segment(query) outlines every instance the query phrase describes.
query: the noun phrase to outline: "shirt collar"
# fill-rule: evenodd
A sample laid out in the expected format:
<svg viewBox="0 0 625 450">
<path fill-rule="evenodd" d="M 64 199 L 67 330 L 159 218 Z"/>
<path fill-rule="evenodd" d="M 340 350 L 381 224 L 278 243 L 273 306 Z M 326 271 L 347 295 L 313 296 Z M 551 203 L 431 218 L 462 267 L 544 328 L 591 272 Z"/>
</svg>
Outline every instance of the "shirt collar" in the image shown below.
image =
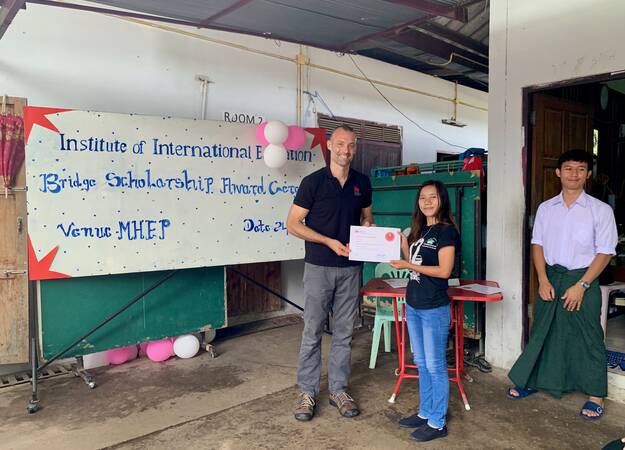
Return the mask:
<svg viewBox="0 0 625 450">
<path fill-rule="evenodd" d="M 334 179 L 335 178 L 331 171 L 329 166 L 326 166 L 325 169 L 326 176 L 330 179 Z M 350 167 L 348 174 L 347 180 L 349 180 L 353 175 L 354 171 L 355 170 Z"/>
<path fill-rule="evenodd" d="M 588 195 L 584 190 L 580 195 L 573 204 L 572 206 L 576 204 L 581 205 L 579 206 L 586 207 L 588 204 Z M 555 204 L 560 204 L 565 205 L 565 203 L 563 197 L 563 192 L 561 191 L 559 195 L 555 198 Z"/>
</svg>

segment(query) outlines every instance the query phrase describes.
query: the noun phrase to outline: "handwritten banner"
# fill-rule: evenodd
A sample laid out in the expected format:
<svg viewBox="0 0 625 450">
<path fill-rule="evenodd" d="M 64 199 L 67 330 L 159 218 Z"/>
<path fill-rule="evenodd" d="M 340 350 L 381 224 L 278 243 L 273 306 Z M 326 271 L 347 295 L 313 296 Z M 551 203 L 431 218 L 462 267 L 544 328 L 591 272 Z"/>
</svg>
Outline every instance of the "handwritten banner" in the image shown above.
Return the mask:
<svg viewBox="0 0 625 450">
<path fill-rule="evenodd" d="M 255 140 L 255 125 L 185 119 L 28 107 L 25 112 L 26 162 L 28 194 L 29 268 L 30 279 L 43 279 L 85 276 L 295 259 L 303 258 L 303 243 L 286 232 L 285 219 L 301 179 L 324 165 L 319 136 L 309 134 L 307 143 L 302 150 L 288 151 L 288 163 L 280 169 L 269 169 L 262 160 L 262 148 Z"/>
</svg>

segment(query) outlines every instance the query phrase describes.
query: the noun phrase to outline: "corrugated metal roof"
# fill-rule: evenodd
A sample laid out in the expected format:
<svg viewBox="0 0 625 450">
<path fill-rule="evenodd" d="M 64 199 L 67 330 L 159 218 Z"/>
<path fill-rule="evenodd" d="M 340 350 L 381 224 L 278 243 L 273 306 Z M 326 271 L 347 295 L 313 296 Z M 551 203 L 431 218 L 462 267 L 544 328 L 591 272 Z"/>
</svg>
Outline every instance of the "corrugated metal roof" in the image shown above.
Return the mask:
<svg viewBox="0 0 625 450">
<path fill-rule="evenodd" d="M 96 0 L 92 3 L 122 9 L 122 15 L 150 15 L 152 19 L 273 38 L 343 52 L 360 54 L 412 69 L 438 76 L 484 90 L 488 81 L 488 40 L 489 0 L 210 0 Z M 61 7 L 94 10 L 95 8 L 56 2 L 52 0 L 32 0 L 31 3 L 54 4 Z"/>
<path fill-rule="evenodd" d="M 474 4 L 468 7 L 469 9 L 469 21 L 465 23 L 446 18 L 439 17 L 433 20 L 437 23 L 449 29 L 460 33 L 485 45 L 488 45 L 489 21 L 489 0 L 485 0 L 485 1 Z"/>
<path fill-rule="evenodd" d="M 194 22 L 211 16 L 217 14 L 235 3 L 233 0 L 212 0 L 208 1 L 190 0 L 151 0 L 147 1 L 143 0 L 97 0 L 93 2 L 131 11 L 139 11 L 149 14 L 174 18 Z"/>
</svg>

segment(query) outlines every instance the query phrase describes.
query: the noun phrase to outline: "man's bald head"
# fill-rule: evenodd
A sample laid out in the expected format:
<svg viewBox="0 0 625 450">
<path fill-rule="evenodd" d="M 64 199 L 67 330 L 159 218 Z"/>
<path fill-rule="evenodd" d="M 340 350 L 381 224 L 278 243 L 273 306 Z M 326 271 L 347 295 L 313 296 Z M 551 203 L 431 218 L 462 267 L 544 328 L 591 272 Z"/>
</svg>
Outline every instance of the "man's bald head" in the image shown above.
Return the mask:
<svg viewBox="0 0 625 450">
<path fill-rule="evenodd" d="M 345 132 L 353 134 L 355 139 L 355 133 L 354 129 L 350 126 L 345 124 L 343 124 L 338 127 L 331 133 L 330 140 L 334 138 L 336 133 L 343 133 Z"/>
</svg>

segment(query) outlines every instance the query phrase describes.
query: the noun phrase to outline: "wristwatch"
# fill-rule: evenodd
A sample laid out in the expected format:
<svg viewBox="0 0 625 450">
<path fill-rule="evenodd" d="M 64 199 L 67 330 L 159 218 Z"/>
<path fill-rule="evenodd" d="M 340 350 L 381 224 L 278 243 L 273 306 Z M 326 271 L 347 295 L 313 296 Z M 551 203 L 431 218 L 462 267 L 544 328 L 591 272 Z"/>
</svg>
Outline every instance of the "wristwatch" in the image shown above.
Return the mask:
<svg viewBox="0 0 625 450">
<path fill-rule="evenodd" d="M 583 288 L 584 290 L 588 290 L 586 289 L 590 288 L 590 284 L 584 281 L 585 280 L 580 280 L 579 283 Z"/>
</svg>

